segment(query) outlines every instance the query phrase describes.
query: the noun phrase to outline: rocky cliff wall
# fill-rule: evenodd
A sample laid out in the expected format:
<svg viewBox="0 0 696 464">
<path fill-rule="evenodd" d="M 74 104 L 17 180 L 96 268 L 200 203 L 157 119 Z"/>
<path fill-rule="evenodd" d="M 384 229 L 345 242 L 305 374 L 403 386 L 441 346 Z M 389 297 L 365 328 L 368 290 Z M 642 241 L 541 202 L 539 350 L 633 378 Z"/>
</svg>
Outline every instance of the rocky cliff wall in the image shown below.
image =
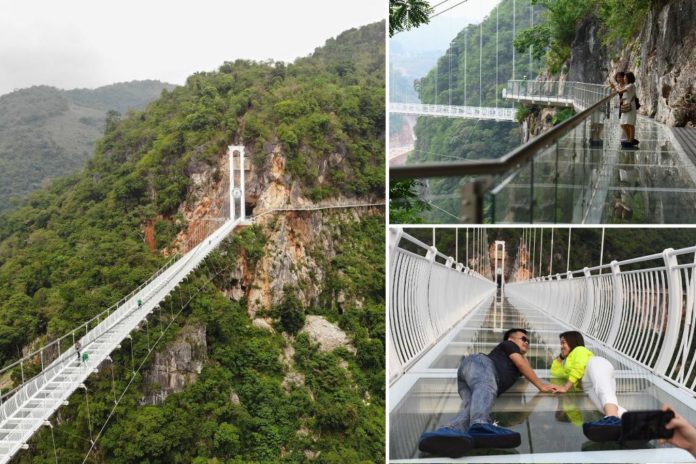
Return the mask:
<svg viewBox="0 0 696 464">
<path fill-rule="evenodd" d="M 696 123 L 696 17 L 696 3 L 692 0 L 673 0 L 653 2 L 640 33 L 624 47 L 606 47 L 602 42 L 599 22 L 594 18 L 588 18 L 578 27 L 570 58 L 567 80 L 595 83 L 605 83 L 607 78 L 618 71 L 633 71 L 637 79 L 638 94 L 642 107 L 640 112 L 670 126 L 682 126 Z"/>
<path fill-rule="evenodd" d="M 159 352 L 155 353 L 153 365 L 144 373 L 144 383 L 147 391 L 139 403 L 143 404 L 161 404 L 169 394 L 180 392 L 188 385 L 196 381 L 207 359 L 206 327 L 200 324 L 184 326 L 175 340 Z"/>
</svg>

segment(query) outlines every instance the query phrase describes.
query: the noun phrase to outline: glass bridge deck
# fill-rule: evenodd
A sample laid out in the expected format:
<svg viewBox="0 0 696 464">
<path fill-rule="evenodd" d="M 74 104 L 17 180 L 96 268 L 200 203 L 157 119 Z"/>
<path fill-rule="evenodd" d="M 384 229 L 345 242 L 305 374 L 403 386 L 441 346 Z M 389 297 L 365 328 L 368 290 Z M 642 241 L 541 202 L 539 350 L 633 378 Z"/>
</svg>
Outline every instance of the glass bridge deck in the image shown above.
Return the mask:
<svg viewBox="0 0 696 464">
<path fill-rule="evenodd" d="M 611 117 L 599 125 L 588 119 L 550 146 L 535 154 L 533 163 L 527 162 L 511 172 L 494 177 L 492 188 L 483 195 L 484 220 L 493 223 L 576 223 L 599 224 L 613 223 L 630 224 L 669 224 L 692 223 L 696 220 L 696 168 L 667 127 L 647 117 L 638 117 L 636 125 L 636 138 L 641 142 L 636 148 L 621 148 L 622 131 L 613 108 Z M 462 222 L 460 207 L 460 187 L 471 180 L 466 178 L 428 178 L 425 199 L 433 205 L 435 217 L 429 222 Z"/>
<path fill-rule="evenodd" d="M 496 401 L 491 417 L 501 425 L 522 434 L 522 445 L 514 449 L 474 449 L 464 457 L 452 461 L 420 452 L 416 447 L 420 434 L 446 424 L 459 410 L 461 402 L 457 392 L 456 371 L 461 356 L 471 353 L 488 352 L 501 341 L 504 331 L 512 327 L 524 327 L 530 332 L 529 361 L 542 380 L 549 381 L 548 369 L 553 359 L 560 352 L 558 335 L 567 328 L 534 309 L 525 308 L 517 301 L 515 306 L 507 298 L 500 298 L 488 305 L 484 305 L 467 318 L 407 372 L 391 389 L 390 408 L 389 449 L 390 462 L 675 462 L 695 462 L 686 451 L 655 441 L 629 445 L 590 442 L 582 433 L 582 422 L 602 418 L 583 390 L 562 394 L 541 393 L 523 377 Z M 618 401 L 628 410 L 657 409 L 664 403 L 669 403 L 694 424 L 696 417 L 679 392 L 673 392 L 652 374 L 628 359 L 587 339 L 587 347 L 596 354 L 608 358 L 616 368 Z"/>
<path fill-rule="evenodd" d="M 649 118 L 639 117 L 636 126 L 636 138 L 641 142 L 636 148 L 628 149 L 621 148 L 622 131 L 616 120 L 606 126 L 603 142 L 595 146 L 588 142 L 591 122 L 587 121 L 551 147 L 536 156 L 533 170 L 527 165 L 504 180 L 491 195 L 493 222 L 517 222 L 527 220 L 532 216 L 535 222 L 610 223 L 677 223 L 692 222 L 696 216 L 696 169 L 681 148 L 675 145 L 669 129 Z M 529 192 L 533 192 L 534 210 L 530 212 Z"/>
</svg>

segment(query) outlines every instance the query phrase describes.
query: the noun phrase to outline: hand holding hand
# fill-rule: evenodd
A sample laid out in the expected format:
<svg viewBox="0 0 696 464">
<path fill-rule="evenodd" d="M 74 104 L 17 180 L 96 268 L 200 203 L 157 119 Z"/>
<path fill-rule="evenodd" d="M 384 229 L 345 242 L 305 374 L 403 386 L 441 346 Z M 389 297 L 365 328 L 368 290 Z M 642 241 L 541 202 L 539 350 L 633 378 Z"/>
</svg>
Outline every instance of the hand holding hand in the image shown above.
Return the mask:
<svg viewBox="0 0 696 464">
<path fill-rule="evenodd" d="M 542 392 L 555 392 L 557 387 L 558 386 L 547 384 L 542 384 L 540 388 L 538 389 Z"/>
</svg>

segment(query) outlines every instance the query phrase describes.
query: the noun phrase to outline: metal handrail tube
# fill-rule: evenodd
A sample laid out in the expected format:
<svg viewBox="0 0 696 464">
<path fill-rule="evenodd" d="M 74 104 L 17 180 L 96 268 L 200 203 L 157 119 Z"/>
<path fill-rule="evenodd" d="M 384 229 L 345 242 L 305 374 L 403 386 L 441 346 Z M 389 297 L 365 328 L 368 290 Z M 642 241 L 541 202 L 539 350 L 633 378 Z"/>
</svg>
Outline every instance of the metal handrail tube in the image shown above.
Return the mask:
<svg viewBox="0 0 696 464">
<path fill-rule="evenodd" d="M 21 364 L 27 362 L 50 346 L 72 337 L 78 332 L 85 328 L 86 332 L 85 336 L 79 338 L 83 352 L 103 334 L 107 332 L 139 308 L 136 304 L 111 311 L 122 306 L 149 285 L 156 279 L 168 271 L 172 275 L 193 259 L 200 249 L 203 241 L 190 251 L 194 253 L 187 253 L 186 261 L 181 261 L 179 255 L 174 256 L 145 281 L 116 303 L 68 333 L 6 367 L 0 370 L 0 375 Z M 62 365 L 65 360 L 70 358 L 77 353 L 72 345 L 63 352 L 59 352 L 57 357 L 43 370 L 35 376 L 16 386 L 11 390 L 1 393 L 0 400 L 9 397 L 40 376 L 49 368 L 54 365 Z M 144 304 L 149 298 L 170 281 L 171 277 L 160 282 L 159 286 L 150 290 L 140 298 Z M 99 321 L 91 331 L 87 331 L 88 324 Z M 212 233 L 210 237 L 219 232 L 222 228 L 219 228 Z M 105 319 L 100 317 L 107 313 Z"/>
<path fill-rule="evenodd" d="M 506 285 L 507 296 L 522 299 L 550 316 L 571 326 L 651 370 L 660 377 L 692 395 L 696 394 L 696 360 L 691 356 L 696 347 L 696 246 L 677 250 L 667 249 L 662 252 L 567 273 L 564 279 L 559 275 Z M 664 265 L 643 269 L 623 271 L 621 266 L 652 261 L 661 259 Z M 678 264 L 677 256 L 689 257 L 689 263 Z M 608 267 L 611 273 L 595 274 L 591 272 Z M 584 273 L 582 277 L 573 277 L 580 272 Z"/>
<path fill-rule="evenodd" d="M 393 229 L 390 233 L 390 280 L 391 302 L 389 310 L 390 330 L 389 334 L 390 340 L 390 381 L 395 381 L 403 372 L 426 352 L 459 321 L 484 300 L 493 296 L 496 286 L 494 282 L 466 268 L 460 263 L 455 263 L 450 259 L 446 265 L 435 261 L 436 249 L 400 230 L 395 233 Z M 402 238 L 422 248 L 426 257 L 399 247 Z"/>
<path fill-rule="evenodd" d="M 442 163 L 426 163 L 394 167 L 390 167 L 390 178 L 397 179 L 462 176 L 505 173 L 520 166 L 541 151 L 559 140 L 590 117 L 594 112 L 610 101 L 618 93 L 614 92 L 579 113 L 541 135 L 532 139 L 528 142 L 500 158 L 492 160 L 462 161 Z"/>
<path fill-rule="evenodd" d="M 48 343 L 8 365 L 0 369 L 0 377 L 9 370 L 18 366 L 23 362 L 28 361 L 56 343 L 59 343 L 63 340 L 69 338 L 79 330 L 87 326 L 91 323 L 98 319 L 105 314 L 109 314 L 113 309 L 118 307 L 151 282 L 155 278 L 160 275 L 163 271 L 173 264 L 179 257 L 177 254 L 161 267 L 151 276 L 134 290 L 95 316 L 85 322 L 70 332 Z"/>
<path fill-rule="evenodd" d="M 241 220 L 230 220 L 187 253 L 185 257 L 161 273 L 156 285 L 145 289 L 147 299 L 142 306 L 131 300 L 109 316 L 83 338 L 86 346 L 103 335 L 105 344 L 96 348 L 90 358 L 91 369 L 77 369 L 78 372 L 65 372 L 69 368 L 68 355 L 73 356 L 67 351 L 52 364 L 31 380 L 24 383 L 21 389 L 7 401 L 0 406 L 0 417 L 4 421 L 30 401 L 34 400 L 34 396 L 47 384 L 55 380 L 57 375 L 66 375 L 71 386 L 58 389 L 45 399 L 46 407 L 36 410 L 36 415 L 32 416 L 31 429 L 22 429 L 17 439 L 12 441 L 10 451 L 0 457 L 0 461 L 5 462 L 18 448 L 25 439 L 35 431 L 72 392 L 107 356 L 156 306 L 164 298 L 203 261 L 210 252 L 215 249 Z M 148 301 L 154 297 L 155 301 Z M 7 442 L 5 437 L 3 444 Z"/>
</svg>

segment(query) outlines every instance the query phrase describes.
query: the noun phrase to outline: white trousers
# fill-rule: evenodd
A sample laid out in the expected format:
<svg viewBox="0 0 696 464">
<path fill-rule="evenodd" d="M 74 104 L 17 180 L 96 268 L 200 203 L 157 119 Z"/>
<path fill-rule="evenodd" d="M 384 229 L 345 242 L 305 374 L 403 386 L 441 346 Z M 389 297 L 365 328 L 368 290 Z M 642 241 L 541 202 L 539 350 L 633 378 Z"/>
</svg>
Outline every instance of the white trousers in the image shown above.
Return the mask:
<svg viewBox="0 0 696 464">
<path fill-rule="evenodd" d="M 614 368 L 608 360 L 599 356 L 594 356 L 588 361 L 582 381 L 583 389 L 588 395 L 600 412 L 604 413 L 604 405 L 611 404 L 618 406 L 618 416 L 621 417 L 626 410 L 619 405 L 616 393 L 616 385 Z"/>
</svg>

